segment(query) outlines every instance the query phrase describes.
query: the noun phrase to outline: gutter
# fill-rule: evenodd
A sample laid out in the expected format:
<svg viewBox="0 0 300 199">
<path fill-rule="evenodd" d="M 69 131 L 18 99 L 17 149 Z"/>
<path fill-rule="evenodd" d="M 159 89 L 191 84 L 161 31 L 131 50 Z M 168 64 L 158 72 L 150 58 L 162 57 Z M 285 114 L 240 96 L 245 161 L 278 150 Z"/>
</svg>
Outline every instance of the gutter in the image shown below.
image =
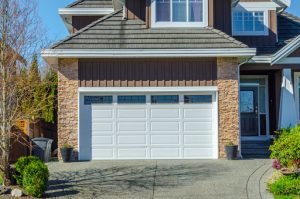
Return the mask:
<svg viewBox="0 0 300 199">
<path fill-rule="evenodd" d="M 42 50 L 41 54 L 43 58 L 47 61 L 47 59 L 60 58 L 155 58 L 186 57 L 246 57 L 250 57 L 255 56 L 256 52 L 256 48 L 226 48 L 224 49 L 48 49 Z"/>
</svg>

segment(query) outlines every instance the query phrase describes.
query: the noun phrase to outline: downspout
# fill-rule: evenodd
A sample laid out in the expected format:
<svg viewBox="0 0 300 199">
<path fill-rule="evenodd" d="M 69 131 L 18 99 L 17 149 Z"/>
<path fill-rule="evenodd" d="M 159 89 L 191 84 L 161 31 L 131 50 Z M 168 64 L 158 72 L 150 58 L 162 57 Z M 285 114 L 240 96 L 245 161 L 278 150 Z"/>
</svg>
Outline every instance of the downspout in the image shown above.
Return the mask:
<svg viewBox="0 0 300 199">
<path fill-rule="evenodd" d="M 239 113 L 238 111 L 239 117 L 239 156 L 242 160 L 243 159 L 242 154 L 242 152 L 241 141 L 242 143 L 241 136 L 242 138 L 241 133 L 241 120 L 240 105 L 240 101 L 239 103 Z M 247 58 L 246 60 L 241 62 L 238 66 L 238 99 L 240 100 L 240 70 L 241 66 L 249 62 L 249 61 L 252 57 L 251 58 Z"/>
</svg>

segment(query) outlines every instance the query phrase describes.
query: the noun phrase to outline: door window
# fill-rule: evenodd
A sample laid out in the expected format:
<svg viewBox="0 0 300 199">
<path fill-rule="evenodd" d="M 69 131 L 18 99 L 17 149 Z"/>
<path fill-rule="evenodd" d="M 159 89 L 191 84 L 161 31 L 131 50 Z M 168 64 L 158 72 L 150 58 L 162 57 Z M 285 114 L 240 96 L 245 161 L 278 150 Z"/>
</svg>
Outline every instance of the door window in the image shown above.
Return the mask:
<svg viewBox="0 0 300 199">
<path fill-rule="evenodd" d="M 252 91 L 241 91 L 240 94 L 240 104 L 241 112 L 244 113 L 253 113 L 255 109 L 254 106 L 254 92 Z"/>
</svg>

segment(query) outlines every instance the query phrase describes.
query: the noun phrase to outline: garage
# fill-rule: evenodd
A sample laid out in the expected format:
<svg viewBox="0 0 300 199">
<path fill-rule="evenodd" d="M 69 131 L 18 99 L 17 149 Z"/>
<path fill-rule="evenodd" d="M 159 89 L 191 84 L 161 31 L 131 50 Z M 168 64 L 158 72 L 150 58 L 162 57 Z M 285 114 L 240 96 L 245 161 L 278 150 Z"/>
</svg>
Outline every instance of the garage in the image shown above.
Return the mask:
<svg viewBox="0 0 300 199">
<path fill-rule="evenodd" d="M 174 92 L 164 93 L 158 92 L 142 93 L 134 92 L 108 93 L 103 92 L 99 93 L 82 93 L 80 97 L 80 138 L 79 155 L 80 159 L 97 160 L 120 159 L 218 159 L 217 116 L 217 109 L 216 96 L 215 92 Z"/>
</svg>

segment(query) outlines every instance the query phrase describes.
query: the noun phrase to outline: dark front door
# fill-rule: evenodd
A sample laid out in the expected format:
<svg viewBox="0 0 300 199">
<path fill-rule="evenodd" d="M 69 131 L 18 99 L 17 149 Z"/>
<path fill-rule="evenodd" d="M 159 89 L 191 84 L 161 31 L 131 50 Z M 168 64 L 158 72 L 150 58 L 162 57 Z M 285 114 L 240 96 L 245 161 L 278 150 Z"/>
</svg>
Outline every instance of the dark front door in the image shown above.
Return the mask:
<svg viewBox="0 0 300 199">
<path fill-rule="evenodd" d="M 241 122 L 241 132 L 242 136 L 257 136 L 259 135 L 258 128 L 258 87 L 241 87 L 240 92 L 240 102 Z"/>
</svg>

